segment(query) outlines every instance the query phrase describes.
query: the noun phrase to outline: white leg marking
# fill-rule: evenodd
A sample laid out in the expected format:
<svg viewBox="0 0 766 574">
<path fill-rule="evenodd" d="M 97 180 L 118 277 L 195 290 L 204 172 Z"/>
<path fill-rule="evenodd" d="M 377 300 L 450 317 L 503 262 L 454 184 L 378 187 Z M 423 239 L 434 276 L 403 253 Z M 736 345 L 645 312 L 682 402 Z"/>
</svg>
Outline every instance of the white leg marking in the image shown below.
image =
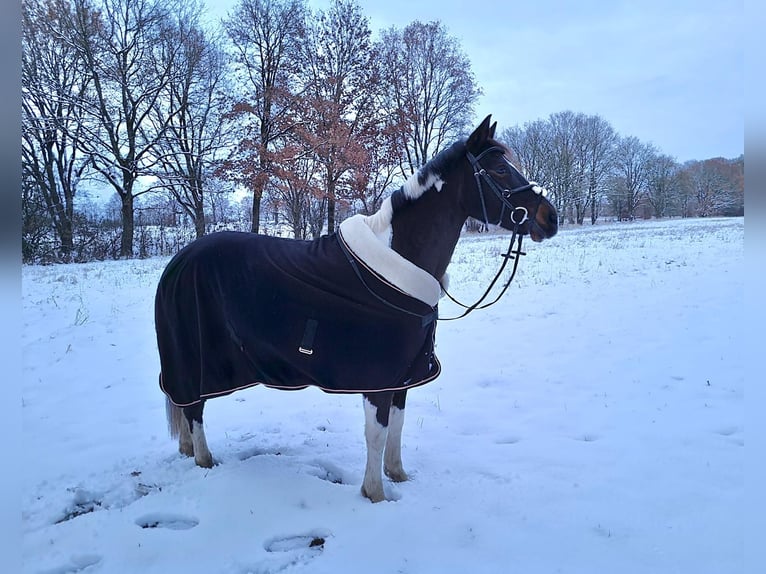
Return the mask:
<svg viewBox="0 0 766 574">
<path fill-rule="evenodd" d="M 404 410 L 392 405 L 390 412 L 388 433 L 385 447 L 384 460 L 384 467 L 385 473 L 389 478 L 395 482 L 401 482 L 406 481 L 408 477 L 402 466 L 401 449 L 401 443 L 402 431 L 404 420 Z"/>
<path fill-rule="evenodd" d="M 179 422 L 179 452 L 187 456 L 192 457 L 194 456 L 194 449 L 192 435 L 189 428 L 189 424 L 185 417 L 182 416 Z"/>
<path fill-rule="evenodd" d="M 377 408 L 365 397 L 363 401 L 365 416 L 365 435 L 367 450 L 367 460 L 362 490 L 362 494 L 373 502 L 379 502 L 385 499 L 383 490 L 382 477 L 382 459 L 387 437 L 387 428 L 380 424 L 376 418 Z"/>
<path fill-rule="evenodd" d="M 196 421 L 193 421 L 192 426 L 192 438 L 195 460 L 197 465 L 204 468 L 212 468 L 213 464 L 213 460 L 206 441 L 203 425 Z"/>
</svg>

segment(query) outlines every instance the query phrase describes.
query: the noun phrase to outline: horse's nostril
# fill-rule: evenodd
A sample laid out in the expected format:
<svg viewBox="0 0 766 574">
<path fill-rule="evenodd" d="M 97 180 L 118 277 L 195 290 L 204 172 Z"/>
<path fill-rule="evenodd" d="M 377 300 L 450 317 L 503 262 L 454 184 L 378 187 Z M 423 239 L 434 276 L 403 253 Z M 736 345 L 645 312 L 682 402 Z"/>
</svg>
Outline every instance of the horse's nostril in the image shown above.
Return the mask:
<svg viewBox="0 0 766 574">
<path fill-rule="evenodd" d="M 558 217 L 556 212 L 550 212 L 548 217 L 550 225 L 557 225 L 558 221 Z"/>
</svg>

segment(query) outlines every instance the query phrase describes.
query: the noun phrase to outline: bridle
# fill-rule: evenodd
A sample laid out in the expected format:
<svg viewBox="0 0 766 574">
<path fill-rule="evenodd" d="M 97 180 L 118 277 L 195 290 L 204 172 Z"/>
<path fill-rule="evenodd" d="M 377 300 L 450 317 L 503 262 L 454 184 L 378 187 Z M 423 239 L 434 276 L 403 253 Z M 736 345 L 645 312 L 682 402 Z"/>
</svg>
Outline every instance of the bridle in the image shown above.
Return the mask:
<svg viewBox="0 0 766 574">
<path fill-rule="evenodd" d="M 496 225 L 501 224 L 506 209 L 512 210 L 509 216 L 513 225 L 512 234 L 507 251 L 501 255 L 503 261 L 498 271 L 483 295 L 472 305 L 465 305 L 453 297 L 442 283 L 442 290 L 448 298 L 466 310 L 461 314 L 454 317 L 445 318 L 439 317 L 441 321 L 457 320 L 466 316 L 476 309 L 485 309 L 497 303 L 507 290 L 515 276 L 521 256 L 527 254 L 521 250 L 523 234 L 519 233 L 520 226 L 530 218 L 528 211 L 524 206 L 514 206 L 512 199 L 514 195 L 531 190 L 540 197 L 532 217 L 533 219 L 536 215 L 543 198 L 547 196 L 547 191 L 541 186 L 535 182 L 529 182 L 523 185 L 510 189 L 502 188 L 481 165 L 479 161 L 488 154 L 498 152 L 504 155 L 505 150 L 498 146 L 493 146 L 474 156 L 470 151 L 466 151 L 466 156 L 474 170 L 474 177 L 478 188 L 485 225 L 489 224 L 482 180 L 500 201 L 502 206 L 499 218 Z M 495 299 L 487 303 L 483 303 L 503 272 L 509 260 L 514 260 L 512 272 L 509 278 Z M 508 166 L 516 172 L 523 180 L 527 179 L 508 161 Z"/>
<path fill-rule="evenodd" d="M 501 202 L 502 207 L 500 215 L 496 225 L 501 224 L 506 208 L 511 210 L 510 220 L 514 225 L 514 232 L 525 222 L 529 219 L 527 209 L 522 206 L 517 207 L 513 204 L 511 199 L 513 195 L 527 191 L 531 189 L 540 197 L 534 216 L 541 202 L 543 197 L 547 196 L 547 191 L 541 186 L 533 181 L 511 189 L 504 189 L 489 175 L 479 162 L 484 157 L 493 152 L 498 152 L 504 155 L 505 150 L 497 145 L 482 151 L 477 157 L 467 150 L 466 155 L 474 170 L 474 176 L 479 192 L 485 224 L 489 224 L 483 188 L 482 179 Z M 507 165 L 522 179 L 527 180 L 512 163 L 506 161 Z M 518 220 L 515 214 L 520 213 Z"/>
</svg>

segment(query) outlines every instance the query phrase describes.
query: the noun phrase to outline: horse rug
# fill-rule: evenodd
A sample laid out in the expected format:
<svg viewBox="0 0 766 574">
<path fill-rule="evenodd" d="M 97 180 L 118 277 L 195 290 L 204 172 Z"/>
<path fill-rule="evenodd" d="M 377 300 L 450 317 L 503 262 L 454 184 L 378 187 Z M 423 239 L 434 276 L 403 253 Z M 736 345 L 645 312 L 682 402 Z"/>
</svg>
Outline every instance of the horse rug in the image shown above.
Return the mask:
<svg viewBox="0 0 766 574">
<path fill-rule="evenodd" d="M 358 215 L 344 221 L 337 232 L 309 242 L 240 232 L 219 232 L 202 237 L 182 249 L 171 259 L 160 279 L 155 300 L 155 323 L 161 364 L 160 387 L 175 405 L 182 407 L 258 384 L 290 390 L 314 386 L 331 393 L 365 393 L 405 389 L 429 382 L 439 375 L 441 368 L 433 350 L 440 285 L 432 276 L 397 254 L 376 233 L 373 217 Z"/>
</svg>

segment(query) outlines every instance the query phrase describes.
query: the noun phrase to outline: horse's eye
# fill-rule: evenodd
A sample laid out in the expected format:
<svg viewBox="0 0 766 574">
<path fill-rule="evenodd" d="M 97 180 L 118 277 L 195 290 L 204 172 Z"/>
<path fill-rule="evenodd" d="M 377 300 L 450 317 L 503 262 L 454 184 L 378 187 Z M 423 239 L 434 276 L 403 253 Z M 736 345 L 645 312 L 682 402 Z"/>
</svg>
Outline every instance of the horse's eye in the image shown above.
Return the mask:
<svg viewBox="0 0 766 574">
<path fill-rule="evenodd" d="M 501 175 L 507 173 L 507 170 L 504 165 L 503 167 L 502 165 L 495 168 L 496 173 L 501 174 Z"/>
</svg>

